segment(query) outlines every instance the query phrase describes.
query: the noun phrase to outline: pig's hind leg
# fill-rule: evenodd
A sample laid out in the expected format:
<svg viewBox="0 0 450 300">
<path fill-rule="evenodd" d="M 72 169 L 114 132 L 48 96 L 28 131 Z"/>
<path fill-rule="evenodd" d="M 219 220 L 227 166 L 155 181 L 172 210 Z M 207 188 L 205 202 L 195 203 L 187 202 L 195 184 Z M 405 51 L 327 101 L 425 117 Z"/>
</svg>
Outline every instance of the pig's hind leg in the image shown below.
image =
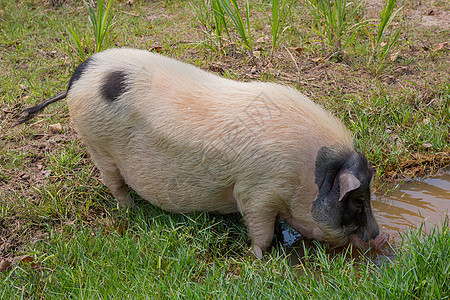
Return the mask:
<svg viewBox="0 0 450 300">
<path fill-rule="evenodd" d="M 100 171 L 102 178 L 103 182 L 110 190 L 113 195 L 118 201 L 120 207 L 125 208 L 133 206 L 134 202 L 129 193 L 128 188 L 112 156 L 105 151 L 100 151 L 93 148 L 88 145 L 88 148 L 92 158 Z"/>
</svg>

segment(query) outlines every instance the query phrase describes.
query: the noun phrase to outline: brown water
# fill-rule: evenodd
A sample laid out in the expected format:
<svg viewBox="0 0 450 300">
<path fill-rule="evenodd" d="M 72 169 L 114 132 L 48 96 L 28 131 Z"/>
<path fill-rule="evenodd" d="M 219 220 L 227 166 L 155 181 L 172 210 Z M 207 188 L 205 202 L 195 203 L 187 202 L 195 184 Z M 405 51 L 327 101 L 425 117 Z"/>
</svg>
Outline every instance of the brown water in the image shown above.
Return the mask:
<svg viewBox="0 0 450 300">
<path fill-rule="evenodd" d="M 423 224 L 422 231 L 427 232 L 431 227 L 442 225 L 446 215 L 450 217 L 450 172 L 418 181 L 413 181 L 404 183 L 385 195 L 381 196 L 374 195 L 372 201 L 373 210 L 376 218 L 382 230 L 390 234 L 390 242 L 394 247 L 402 241 L 399 233 L 410 228 L 416 229 Z M 277 238 L 288 252 L 295 250 L 290 256 L 292 265 L 298 264 L 299 258 L 303 255 L 302 236 L 283 222 L 278 225 L 277 232 Z M 387 258 L 393 258 L 393 250 L 387 249 L 381 252 L 373 251 L 366 253 L 375 263 L 380 263 Z M 306 246 L 310 247 L 314 247 L 311 242 L 305 240 Z M 341 252 L 343 248 L 333 250 L 333 253 Z M 359 255 L 355 250 L 352 257 L 358 257 Z"/>
<path fill-rule="evenodd" d="M 372 202 L 374 213 L 381 228 L 390 234 L 392 243 L 399 243 L 401 239 L 398 232 L 411 228 L 415 229 L 423 223 L 423 229 L 425 232 L 436 225 L 441 225 L 446 215 L 450 215 L 450 173 L 445 173 L 438 176 L 428 178 L 422 181 L 413 181 L 405 183 L 386 195 L 378 197 L 375 196 Z"/>
</svg>

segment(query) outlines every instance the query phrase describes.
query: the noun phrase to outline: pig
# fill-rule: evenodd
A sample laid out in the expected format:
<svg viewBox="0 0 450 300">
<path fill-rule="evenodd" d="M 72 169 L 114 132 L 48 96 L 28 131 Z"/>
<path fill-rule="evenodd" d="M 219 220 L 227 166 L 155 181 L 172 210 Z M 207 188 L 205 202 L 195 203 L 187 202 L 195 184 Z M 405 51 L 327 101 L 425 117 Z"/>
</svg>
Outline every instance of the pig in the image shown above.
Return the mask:
<svg viewBox="0 0 450 300">
<path fill-rule="evenodd" d="M 188 64 L 146 51 L 127 48 L 119 48 L 96 53 L 78 66 L 69 81 L 66 91 L 20 113 L 18 124 L 28 120 L 49 104 L 66 98 L 73 125 L 100 171 L 104 184 L 109 188 L 121 207 L 134 205 L 129 193 L 129 187 L 143 198 L 166 211 L 185 213 L 204 211 L 223 214 L 239 212 L 245 221 L 255 254 L 267 250 L 273 239 L 275 221 L 283 219 L 306 238 L 319 240 L 337 246 L 349 243 L 365 248 L 371 246 L 377 249 L 382 249 L 390 237 L 380 231 L 371 207 L 371 184 L 373 172 L 364 154 L 356 149 L 351 135 L 340 121 L 295 89 L 272 83 L 252 82 L 240 82 L 223 78 Z"/>
</svg>

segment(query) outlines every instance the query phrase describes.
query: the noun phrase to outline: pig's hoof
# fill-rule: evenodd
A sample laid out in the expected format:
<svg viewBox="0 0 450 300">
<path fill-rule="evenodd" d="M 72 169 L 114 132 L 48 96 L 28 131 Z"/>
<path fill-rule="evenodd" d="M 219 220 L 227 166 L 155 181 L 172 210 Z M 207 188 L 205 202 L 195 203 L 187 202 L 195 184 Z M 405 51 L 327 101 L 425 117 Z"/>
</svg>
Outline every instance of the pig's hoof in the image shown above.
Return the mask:
<svg viewBox="0 0 450 300">
<path fill-rule="evenodd" d="M 118 202 L 120 209 L 130 209 L 134 207 L 135 205 L 134 201 L 129 195 L 124 199 L 118 199 Z"/>
<path fill-rule="evenodd" d="M 263 254 L 261 248 L 259 246 L 255 245 L 254 245 L 252 250 L 250 252 L 256 256 L 257 258 L 261 260 L 263 258 Z"/>
</svg>

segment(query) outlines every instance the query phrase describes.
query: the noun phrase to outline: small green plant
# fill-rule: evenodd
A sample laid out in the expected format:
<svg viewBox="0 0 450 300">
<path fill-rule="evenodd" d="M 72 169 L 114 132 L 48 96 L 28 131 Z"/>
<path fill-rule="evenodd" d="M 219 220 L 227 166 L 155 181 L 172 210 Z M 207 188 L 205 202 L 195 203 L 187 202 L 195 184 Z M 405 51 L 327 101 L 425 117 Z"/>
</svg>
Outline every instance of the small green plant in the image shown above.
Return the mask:
<svg viewBox="0 0 450 300">
<path fill-rule="evenodd" d="M 230 28 L 234 27 L 244 46 L 250 53 L 252 56 L 253 43 L 252 35 L 250 29 L 250 8 L 248 0 L 245 1 L 245 22 L 241 15 L 241 10 L 236 0 L 201 0 L 199 5 L 193 7 L 194 11 L 201 23 L 205 26 L 210 37 L 211 43 L 207 43 L 203 42 L 203 44 L 214 50 L 222 49 L 224 34 L 231 40 L 230 32 Z M 277 17 L 277 24 L 279 27 L 279 17 Z M 278 37 L 278 28 L 277 30 L 277 39 Z M 288 0 L 281 0 L 285 2 Z"/>
<path fill-rule="evenodd" d="M 224 33 L 229 39 L 229 35 L 228 26 L 225 17 L 225 13 L 224 9 L 219 0 L 201 0 L 199 6 L 191 5 L 197 17 L 202 24 L 205 28 L 210 37 L 211 43 L 207 43 L 203 42 L 203 44 L 215 51 L 222 49 L 223 43 Z"/>
<path fill-rule="evenodd" d="M 348 20 L 353 19 L 363 3 L 362 1 L 351 2 L 347 2 L 347 0 L 337 0 L 333 1 L 329 0 L 307 0 L 309 8 L 314 20 L 314 26 L 312 29 L 316 34 L 320 36 L 322 42 L 326 44 L 335 52 L 339 53 L 343 51 L 353 39 L 358 29 L 363 24 L 360 22 L 356 22 L 355 24 L 351 24 Z"/>
<path fill-rule="evenodd" d="M 388 54 L 391 53 L 397 42 L 400 34 L 400 29 L 397 29 L 393 34 L 388 36 L 386 32 L 388 28 L 397 14 L 402 8 L 402 7 L 394 11 L 394 9 L 397 0 L 385 0 L 385 4 L 381 13 L 380 22 L 378 26 L 378 31 L 376 37 L 373 37 L 366 28 L 366 32 L 368 35 L 371 42 L 372 49 L 372 53 L 369 59 L 368 65 L 375 61 L 378 65 L 377 73 L 383 69 L 385 65 Z"/>
<path fill-rule="evenodd" d="M 219 40 L 220 46 L 222 46 L 222 40 L 224 31 L 229 38 L 229 33 L 227 23 L 225 18 L 225 14 L 224 7 L 220 4 L 220 0 L 211 0 L 211 7 L 213 15 L 214 27 L 215 33 Z"/>
<path fill-rule="evenodd" d="M 97 12 L 95 12 L 94 7 L 92 0 L 90 1 L 92 2 L 84 1 L 84 4 L 89 15 L 89 19 L 93 33 L 95 43 L 91 46 L 89 34 L 86 38 L 85 45 L 79 35 L 70 25 L 65 29 L 70 38 L 74 44 L 72 47 L 76 52 L 78 56 L 79 60 L 84 61 L 87 55 L 100 51 L 104 46 L 106 37 L 112 28 L 111 17 L 109 16 L 109 12 L 112 1 L 110 0 L 107 5 L 105 10 L 105 5 L 104 0 L 97 0 Z"/>
<path fill-rule="evenodd" d="M 291 4 L 291 0 L 281 0 L 281 4 L 279 0 L 271 0 L 272 23 L 272 55 L 279 41 L 280 35 L 283 31 L 283 24 L 284 18 Z"/>
<path fill-rule="evenodd" d="M 246 49 L 252 54 L 253 44 L 252 39 L 252 35 L 250 29 L 250 8 L 248 0 L 245 1 L 245 14 L 246 20 L 245 24 L 241 15 L 239 7 L 236 0 L 219 0 L 222 7 L 227 16 L 228 16 L 235 27 Z"/>
<path fill-rule="evenodd" d="M 212 20 L 212 16 L 211 12 L 209 8 L 209 1 L 207 0 L 200 0 L 190 4 L 192 9 L 200 23 L 209 30 L 210 30 L 213 25 Z"/>
</svg>

